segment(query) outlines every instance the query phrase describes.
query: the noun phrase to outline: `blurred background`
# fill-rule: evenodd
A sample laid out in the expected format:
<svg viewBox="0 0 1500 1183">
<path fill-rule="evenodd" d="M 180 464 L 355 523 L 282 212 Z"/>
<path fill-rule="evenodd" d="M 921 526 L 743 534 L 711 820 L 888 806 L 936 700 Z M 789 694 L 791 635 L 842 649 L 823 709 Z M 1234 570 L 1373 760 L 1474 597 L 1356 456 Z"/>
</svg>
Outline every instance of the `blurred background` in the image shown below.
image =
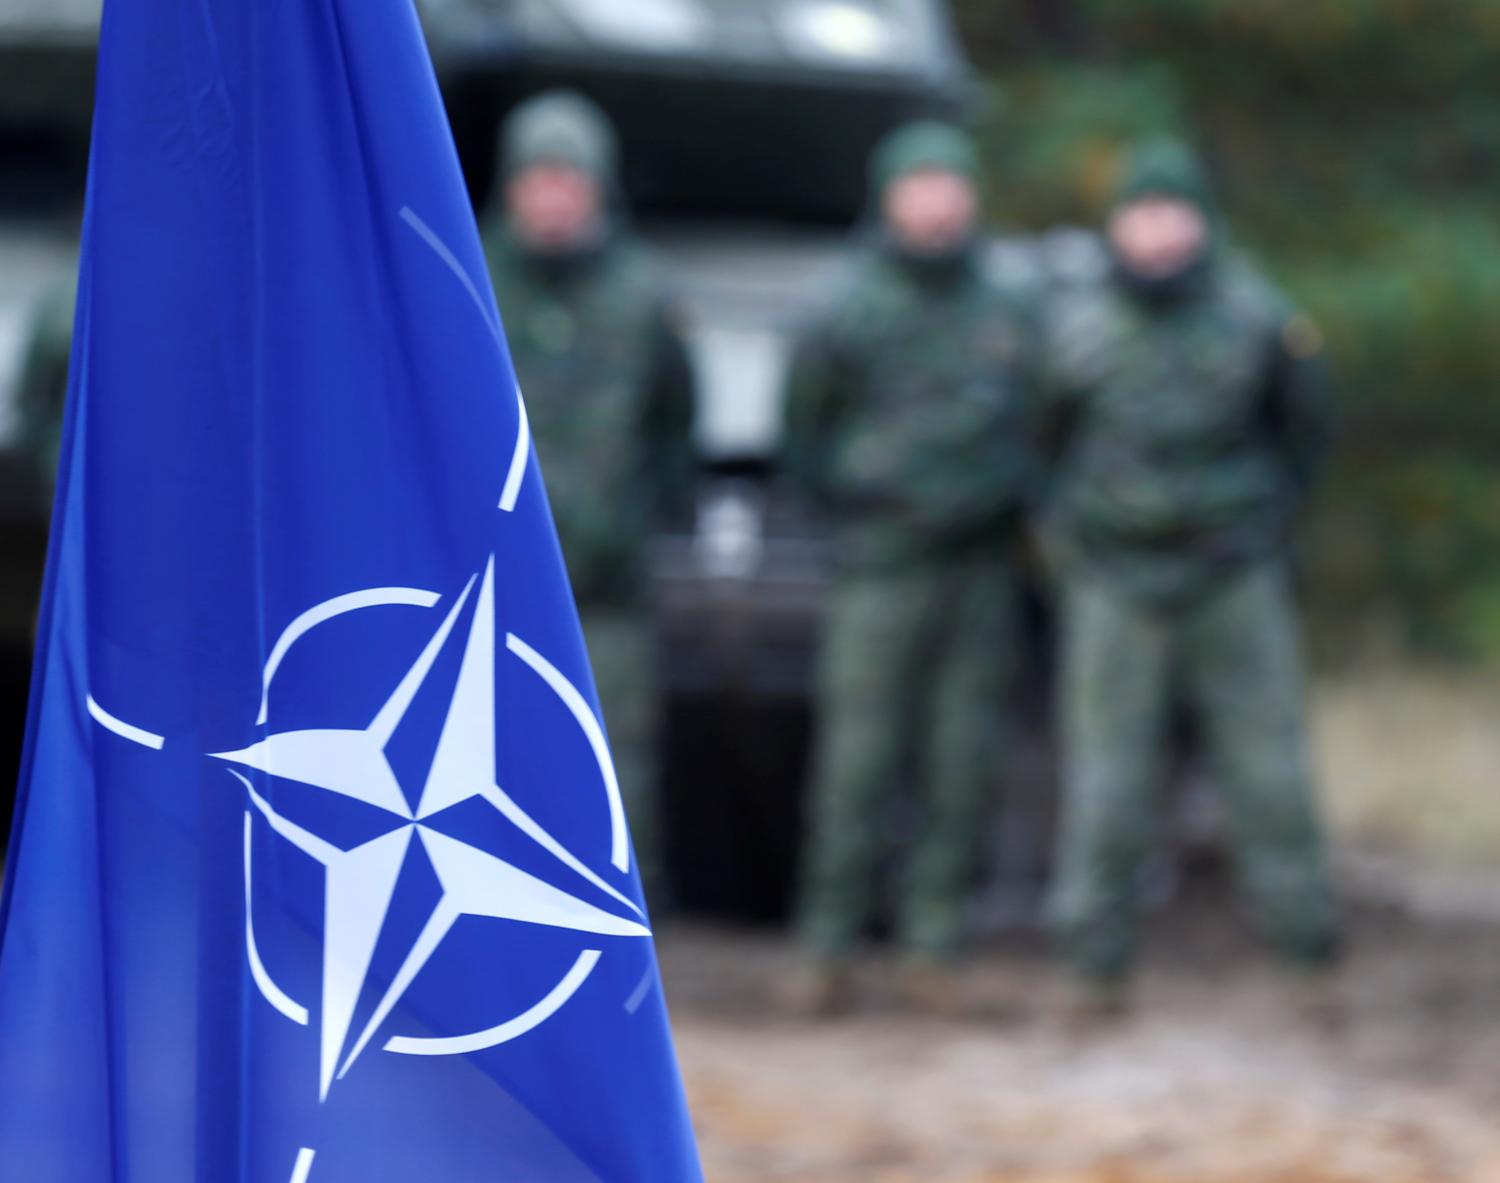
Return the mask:
<svg viewBox="0 0 1500 1183">
<path fill-rule="evenodd" d="M 930 1180 L 1002 1183 L 1174 1180 L 1500 1180 L 1494 999 L 1500 976 L 1500 683 L 1500 347 L 1500 6 L 1489 0 L 511 0 L 427 0 L 421 7 L 477 212 L 492 209 L 496 131 L 505 114 L 533 93 L 564 84 L 595 98 L 619 128 L 630 214 L 664 280 L 696 379 L 696 508 L 654 538 L 651 563 L 661 695 L 667 981 L 712 1180 Z M 1319 767 L 1354 934 L 1337 1030 L 1300 1022 L 1242 930 L 1224 887 L 1220 816 L 1190 763 L 1153 892 L 1159 915 L 1141 1013 L 1111 1033 L 1083 1038 L 1051 1003 L 1056 979 L 1039 932 L 1057 783 L 1048 716 L 1053 627 L 1044 591 L 1032 589 L 1026 680 L 1015 707 L 1029 737 L 1009 766 L 973 923 L 984 941 L 971 973 L 985 1013 L 940 1022 L 881 1007 L 830 1027 L 779 1015 L 774 987 L 790 956 L 782 931 L 794 885 L 812 716 L 809 690 L 828 566 L 820 532 L 777 477 L 789 353 L 856 248 L 869 148 L 895 124 L 921 113 L 963 118 L 983 143 L 997 263 L 1064 281 L 1099 266 L 1097 226 L 1124 148 L 1162 130 L 1188 136 L 1208 155 L 1236 235 L 1322 326 L 1336 375 L 1338 447 L 1303 553 Z M 0 812 L 7 812 L 19 747 L 61 379 L 38 368 L 36 342 L 66 330 L 86 167 L 97 0 L 0 0 Z"/>
</svg>

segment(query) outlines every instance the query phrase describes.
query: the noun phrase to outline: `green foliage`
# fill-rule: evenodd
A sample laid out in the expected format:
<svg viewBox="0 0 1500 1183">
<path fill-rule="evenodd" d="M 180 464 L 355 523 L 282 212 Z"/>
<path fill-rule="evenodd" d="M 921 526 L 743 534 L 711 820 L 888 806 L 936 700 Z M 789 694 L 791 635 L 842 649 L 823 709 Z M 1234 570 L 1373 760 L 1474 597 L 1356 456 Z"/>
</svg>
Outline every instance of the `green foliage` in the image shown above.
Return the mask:
<svg viewBox="0 0 1500 1183">
<path fill-rule="evenodd" d="M 1124 146 L 1153 131 L 1187 134 L 1205 148 L 1237 235 L 1304 304 L 1325 330 L 1338 381 L 1342 426 L 1339 465 L 1323 501 L 1309 553 L 1324 635 L 1358 637 L 1374 622 L 1395 621 L 1403 644 L 1450 654 L 1500 658 L 1500 353 L 1496 325 L 1500 297 L 1500 80 L 1500 0 L 954 0 L 960 29 L 988 84 L 978 118 L 1000 217 L 1030 227 L 1098 219 Z"/>
<path fill-rule="evenodd" d="M 1037 227 L 1061 221 L 1091 222 L 1099 215 L 1113 185 L 1123 147 L 1160 129 L 1181 128 L 1186 120 L 1180 84 L 1169 69 L 1149 64 L 1130 70 L 1107 64 L 1066 62 L 1049 68 L 1020 70 L 1006 74 L 1004 87 L 989 91 L 980 131 L 991 149 L 987 156 L 992 168 L 990 191 L 997 196 L 1003 216 Z"/>
</svg>

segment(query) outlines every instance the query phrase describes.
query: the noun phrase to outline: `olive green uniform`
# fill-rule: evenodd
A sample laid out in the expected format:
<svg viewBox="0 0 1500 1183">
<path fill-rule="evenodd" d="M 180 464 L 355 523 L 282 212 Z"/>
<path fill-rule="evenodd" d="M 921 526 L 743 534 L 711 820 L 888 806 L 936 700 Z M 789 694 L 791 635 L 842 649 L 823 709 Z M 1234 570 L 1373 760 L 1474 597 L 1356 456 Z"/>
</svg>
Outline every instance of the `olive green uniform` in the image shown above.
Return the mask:
<svg viewBox="0 0 1500 1183">
<path fill-rule="evenodd" d="M 594 240 L 564 252 L 530 250 L 500 217 L 487 228 L 486 251 L 518 381 L 525 395 L 530 423 L 583 626 L 603 714 L 643 876 L 649 883 L 658 876 L 658 834 L 655 754 L 658 702 L 647 576 L 648 533 L 663 514 L 682 512 L 690 501 L 695 462 L 692 447 L 693 394 L 689 366 L 651 269 L 616 218 Z M 608 195 L 615 191 L 615 147 L 604 117 L 580 96 L 553 93 L 519 109 L 506 127 L 502 157 L 506 177 L 536 163 L 561 163 L 595 175 Z"/>
<path fill-rule="evenodd" d="M 1133 950 L 1137 887 L 1158 817 L 1169 717 L 1178 701 L 1193 711 L 1226 799 L 1243 887 L 1266 934 L 1293 959 L 1317 962 L 1333 949 L 1336 923 L 1308 766 L 1302 659 L 1288 569 L 1289 538 L 1322 454 L 1327 430 L 1316 333 L 1263 278 L 1215 241 L 1198 263 L 1171 279 L 1146 282 L 1117 269 L 1110 281 L 1060 298 L 1048 331 L 1049 434 L 1055 459 L 1043 529 L 1062 584 L 1063 653 L 1061 687 L 1066 796 L 1053 905 L 1056 918 L 1078 969 L 1106 979 L 1125 972 Z M 1185 197 L 1212 214 L 1196 164 L 1178 147 L 1156 147 L 1139 158 L 1122 200 L 1151 192 Z"/>
<path fill-rule="evenodd" d="M 906 856 L 897 922 L 899 939 L 909 951 L 939 958 L 952 952 L 961 936 L 967 893 L 1000 744 L 1002 703 L 1015 646 L 1016 580 L 1009 548 L 1028 476 L 1027 392 L 1022 373 L 1028 337 L 1014 299 L 984 275 L 972 246 L 944 258 L 914 258 L 885 243 L 873 249 L 830 320 L 804 344 L 794 369 L 787 460 L 792 475 L 831 518 L 837 567 L 829 604 L 818 691 L 818 730 L 800 911 L 802 935 L 816 954 L 841 955 L 858 940 L 870 916 L 890 802 L 908 760 L 919 787 L 920 813 L 900 843 Z M 877 186 L 924 164 L 974 174 L 968 146 L 958 133 L 935 124 L 900 131 L 877 158 Z"/>
</svg>

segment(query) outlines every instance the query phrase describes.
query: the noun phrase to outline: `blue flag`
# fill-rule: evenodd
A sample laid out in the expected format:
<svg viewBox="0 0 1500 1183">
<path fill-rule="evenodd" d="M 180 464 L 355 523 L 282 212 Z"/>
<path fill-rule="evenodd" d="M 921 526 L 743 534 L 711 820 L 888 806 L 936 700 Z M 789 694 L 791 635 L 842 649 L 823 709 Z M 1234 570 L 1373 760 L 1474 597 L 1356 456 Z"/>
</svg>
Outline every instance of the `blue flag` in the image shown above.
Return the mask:
<svg viewBox="0 0 1500 1183">
<path fill-rule="evenodd" d="M 463 184 L 411 0 L 109 0 L 105 8 L 69 411 L 28 736 L 0 932 L 0 1179 L 41 1183 L 672 1183 L 700 1179 L 627 828 L 574 610 Z"/>
</svg>

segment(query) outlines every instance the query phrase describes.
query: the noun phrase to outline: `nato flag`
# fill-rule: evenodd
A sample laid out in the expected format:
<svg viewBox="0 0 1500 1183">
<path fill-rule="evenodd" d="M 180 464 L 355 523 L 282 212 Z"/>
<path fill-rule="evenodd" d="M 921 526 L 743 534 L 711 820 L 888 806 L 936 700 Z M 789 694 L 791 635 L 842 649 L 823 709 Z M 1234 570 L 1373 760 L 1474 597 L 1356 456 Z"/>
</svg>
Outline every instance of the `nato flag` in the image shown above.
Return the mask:
<svg viewBox="0 0 1500 1183">
<path fill-rule="evenodd" d="M 700 1178 L 621 801 L 562 564 L 448 128 L 410 0 L 107 0 L 68 422 L 0 949 L 0 1178 L 28 1183 L 676 1183 Z"/>
</svg>

